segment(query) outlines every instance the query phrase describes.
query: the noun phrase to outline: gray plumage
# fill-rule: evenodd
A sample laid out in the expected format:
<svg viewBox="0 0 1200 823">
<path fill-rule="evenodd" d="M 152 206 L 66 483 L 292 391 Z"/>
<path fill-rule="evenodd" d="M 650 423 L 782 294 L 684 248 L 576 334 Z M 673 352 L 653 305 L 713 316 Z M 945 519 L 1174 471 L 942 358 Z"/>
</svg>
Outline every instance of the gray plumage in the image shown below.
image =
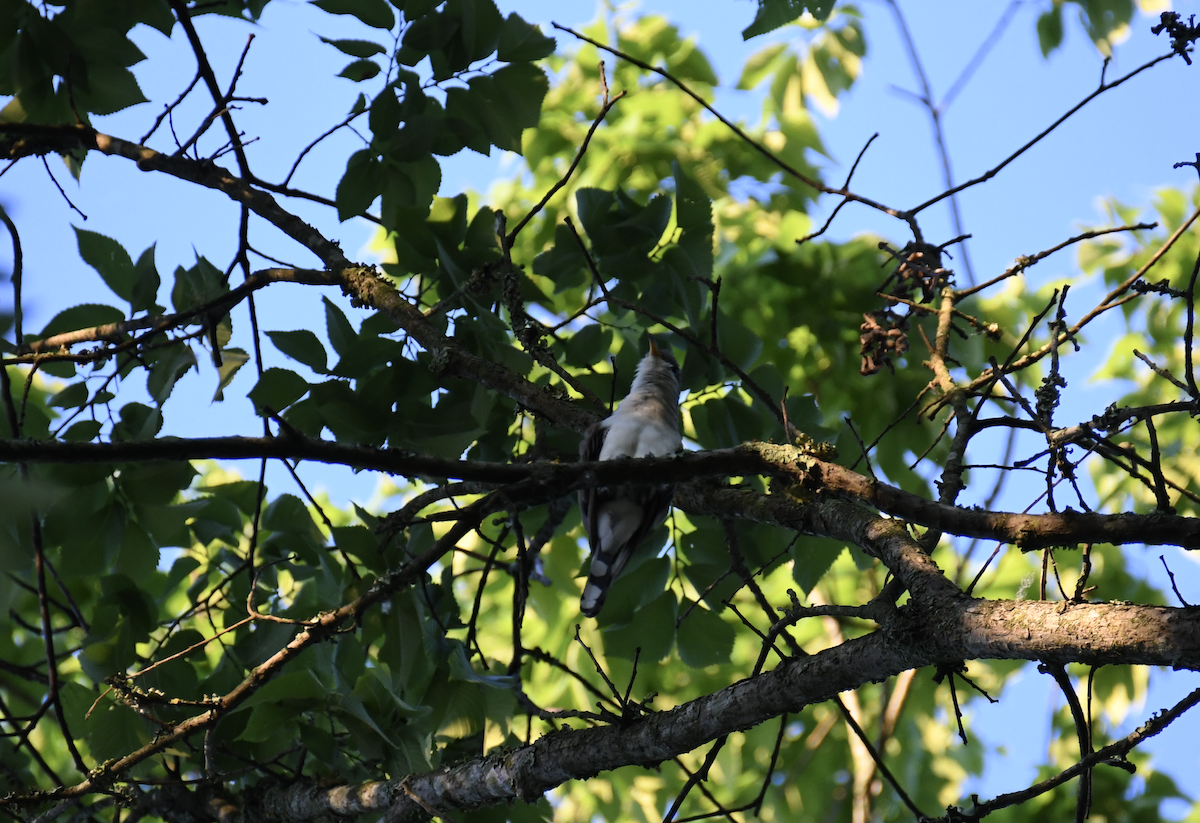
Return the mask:
<svg viewBox="0 0 1200 823">
<path fill-rule="evenodd" d="M 680 389 L 678 365 L 669 351 L 660 350 L 652 338 L 649 352 L 639 364 L 629 393 L 614 413 L 588 429 L 580 446 L 580 459 L 585 461 L 668 455 L 681 449 L 678 397 Z M 591 550 L 589 574 L 581 600 L 581 613 L 593 618 L 602 606 L 609 587 L 624 569 L 633 553 L 652 531 L 664 522 L 669 512 L 674 489 L 673 485 L 624 484 L 619 486 L 591 488 L 579 493 L 582 515 Z"/>
</svg>

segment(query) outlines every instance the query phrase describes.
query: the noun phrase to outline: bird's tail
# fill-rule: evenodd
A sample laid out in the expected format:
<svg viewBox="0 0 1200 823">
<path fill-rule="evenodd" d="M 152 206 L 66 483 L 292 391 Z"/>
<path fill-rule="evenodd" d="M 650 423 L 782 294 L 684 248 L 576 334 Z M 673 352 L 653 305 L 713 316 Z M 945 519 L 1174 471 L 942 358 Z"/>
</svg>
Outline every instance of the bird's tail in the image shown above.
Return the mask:
<svg viewBox="0 0 1200 823">
<path fill-rule="evenodd" d="M 629 552 L 628 544 L 608 555 L 599 550 L 593 554 L 586 583 L 581 597 L 580 606 L 581 613 L 588 617 L 595 617 L 599 612 L 606 598 L 610 586 L 627 563 Z"/>
</svg>

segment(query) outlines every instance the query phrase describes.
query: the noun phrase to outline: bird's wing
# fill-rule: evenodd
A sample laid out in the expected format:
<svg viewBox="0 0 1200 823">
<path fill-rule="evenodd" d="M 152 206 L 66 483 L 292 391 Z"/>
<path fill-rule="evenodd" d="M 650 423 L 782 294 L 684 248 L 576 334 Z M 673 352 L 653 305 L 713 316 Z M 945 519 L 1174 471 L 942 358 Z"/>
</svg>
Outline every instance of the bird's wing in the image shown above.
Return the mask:
<svg viewBox="0 0 1200 823">
<path fill-rule="evenodd" d="M 597 521 L 600 505 L 596 499 L 597 491 L 596 486 L 590 486 L 578 492 L 582 518 L 589 538 L 589 546 L 594 552 L 597 530 Z M 588 429 L 580 443 L 579 456 L 580 461 L 594 461 L 599 460 L 607 432 L 606 421 L 599 421 Z"/>
<path fill-rule="evenodd" d="M 610 586 L 621 573 L 652 531 L 667 518 L 675 490 L 673 485 L 633 485 L 593 489 L 589 503 L 589 542 L 592 551 L 588 576 L 581 599 L 581 613 L 589 617 L 595 617 L 601 609 Z M 600 512 L 611 505 L 619 510 L 626 501 L 640 507 L 640 516 L 633 531 L 625 540 L 612 545 L 601 545 L 598 524 Z M 635 508 L 625 516 L 637 516 Z"/>
</svg>

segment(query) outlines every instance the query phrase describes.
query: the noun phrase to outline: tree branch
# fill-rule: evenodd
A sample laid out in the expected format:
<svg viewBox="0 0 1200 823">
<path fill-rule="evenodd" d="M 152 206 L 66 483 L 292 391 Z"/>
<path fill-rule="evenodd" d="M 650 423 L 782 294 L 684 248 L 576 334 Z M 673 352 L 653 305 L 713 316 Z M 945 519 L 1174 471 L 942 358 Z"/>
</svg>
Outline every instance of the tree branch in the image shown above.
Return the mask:
<svg viewBox="0 0 1200 823">
<path fill-rule="evenodd" d="M 516 801 L 535 802 L 543 793 L 563 783 L 627 765 L 650 768 L 726 734 L 744 730 L 788 712 L 831 699 L 840 692 L 900 674 L 909 669 L 973 659 L 1026 659 L 1120 662 L 1200 668 L 1200 615 L 1191 610 L 1089 603 L 1064 609 L 1060 603 L 960 599 L 957 606 L 929 621 L 933 613 L 905 607 L 899 624 L 804 658 L 789 660 L 774 670 L 663 712 L 618 725 L 567 730 L 546 734 L 531 745 L 498 751 L 471 761 L 389 781 L 329 787 L 300 784 L 273 787 L 249 798 L 242 819 L 256 819 L 258 815 L 291 821 L 312 820 L 331 812 L 346 815 L 385 811 L 387 821 L 399 821 L 426 814 L 425 805 L 438 811 L 477 808 Z M 1112 626 L 1127 626 L 1131 632 L 1120 638 L 1113 637 Z M 1179 648 L 1191 648 L 1186 660 L 1175 657 Z"/>
<path fill-rule="evenodd" d="M 517 464 L 442 459 L 407 451 L 351 446 L 294 436 L 271 438 L 236 437 L 126 441 L 109 444 L 0 440 L 0 461 L 59 463 L 112 463 L 174 460 L 287 458 L 343 465 L 404 476 L 449 478 L 500 485 L 529 480 L 538 486 L 542 502 L 591 485 L 610 485 L 630 482 L 681 483 L 675 501 L 683 510 L 702 513 L 725 512 L 752 520 L 786 526 L 806 533 L 832 536 L 842 512 L 827 496 L 802 504 L 788 495 L 762 495 L 737 487 L 714 487 L 692 482 L 698 477 L 761 475 L 785 476 L 813 491 L 868 506 L 906 521 L 960 536 L 1000 540 L 1028 550 L 1086 542 L 1163 544 L 1200 549 L 1200 519 L 1156 512 L 1148 515 L 1066 512 L 1027 514 L 969 509 L 933 501 L 857 473 L 793 447 L 756 442 L 729 449 L 687 453 L 681 456 L 568 464 L 544 462 Z"/>
</svg>

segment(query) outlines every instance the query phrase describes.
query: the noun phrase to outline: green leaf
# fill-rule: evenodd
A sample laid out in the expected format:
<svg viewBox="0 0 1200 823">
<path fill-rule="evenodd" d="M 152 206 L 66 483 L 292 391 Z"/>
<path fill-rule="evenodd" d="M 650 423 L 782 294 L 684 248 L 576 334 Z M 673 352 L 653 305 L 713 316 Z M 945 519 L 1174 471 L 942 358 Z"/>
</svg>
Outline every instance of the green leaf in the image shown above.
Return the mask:
<svg viewBox="0 0 1200 823">
<path fill-rule="evenodd" d="M 312 3 L 328 13 L 350 15 L 355 17 L 365 24 L 374 28 L 390 30 L 396 22 L 391 6 L 384 0 L 312 0 Z"/>
<path fill-rule="evenodd" d="M 339 767 L 339 748 L 332 733 L 315 725 L 299 724 L 300 740 L 306 751 L 327 767 L 332 768 Z"/>
<path fill-rule="evenodd" d="M 337 76 L 349 79 L 356 82 L 361 82 L 372 78 L 378 75 L 382 70 L 378 64 L 371 60 L 361 59 L 349 63 Z"/>
<path fill-rule="evenodd" d="M 452 17 L 456 11 L 459 23 L 458 40 L 462 52 L 456 55 L 457 49 L 445 49 L 441 55 L 433 54 L 435 77 L 440 77 L 438 59 L 444 57 L 448 68 L 455 71 L 467 68 L 471 63 L 488 57 L 496 50 L 501 32 L 503 20 L 494 0 L 461 0 L 446 5 L 446 12 Z"/>
<path fill-rule="evenodd" d="M 370 529 L 361 525 L 336 527 L 332 530 L 334 541 L 339 549 L 352 555 L 370 567 L 375 567 L 380 557 L 380 541 Z"/>
<path fill-rule="evenodd" d="M 280 368 L 270 368 L 264 371 L 258 382 L 248 395 L 262 415 L 265 407 L 276 413 L 285 409 L 308 392 L 310 386 L 302 377 L 294 372 Z"/>
<path fill-rule="evenodd" d="M 1063 4 L 1055 3 L 1050 9 L 1039 15 L 1036 25 L 1039 46 L 1043 57 L 1047 57 L 1062 44 L 1064 32 L 1063 23 Z"/>
<path fill-rule="evenodd" d="M 617 626 L 610 626 L 603 630 L 605 654 L 631 660 L 640 652 L 639 660 L 643 664 L 657 663 L 668 655 L 674 642 L 677 605 L 676 595 L 670 591 L 666 591 L 638 611 L 631 622 Z"/>
<path fill-rule="evenodd" d="M 676 192 L 676 221 L 683 233 L 679 240 L 677 248 L 683 253 L 684 257 L 673 262 L 677 269 L 684 259 L 687 263 L 687 270 L 679 273 L 685 277 L 695 277 L 705 280 L 711 279 L 713 271 L 713 239 L 712 202 L 698 183 L 684 171 L 678 161 L 672 161 Z"/>
<path fill-rule="evenodd" d="M 121 298 L 128 301 L 132 299 L 135 279 L 134 264 L 128 253 L 117 241 L 95 232 L 73 227 L 76 233 L 79 252 L 82 259 L 98 272 L 108 287 Z"/>
<path fill-rule="evenodd" d="M 333 348 L 341 356 L 345 356 L 359 340 L 357 334 L 341 309 L 326 297 L 322 297 L 325 309 L 327 333 Z"/>
<path fill-rule="evenodd" d="M 826 538 L 802 537 L 793 548 L 793 578 L 804 595 L 811 591 L 845 549 L 845 544 Z"/>
<path fill-rule="evenodd" d="M 427 55 L 445 48 L 458 29 L 458 22 L 449 14 L 442 11 L 421 16 L 413 20 L 412 24 L 404 34 L 402 48 L 396 57 L 405 65 L 414 65 Z"/>
<path fill-rule="evenodd" d="M 117 606 L 123 616 L 128 618 L 134 639 L 142 643 L 155 626 L 156 605 L 147 592 L 138 587 L 132 579 L 122 574 L 110 574 L 101 578 L 99 587 L 101 597 Z"/>
<path fill-rule="evenodd" d="M 405 16 L 408 20 L 415 21 L 427 15 L 435 10 L 441 4 L 442 0 L 393 0 L 393 4 L 403 9 Z"/>
<path fill-rule="evenodd" d="M 235 481 L 212 486 L 202 486 L 199 491 L 224 498 L 233 502 L 248 517 L 256 511 L 259 492 L 259 484 L 252 481 Z"/>
<path fill-rule="evenodd" d="M 126 493 L 130 499 L 141 503 L 155 505 L 163 505 L 173 502 L 178 492 L 188 489 L 198 472 L 187 462 L 161 462 L 130 465 L 122 469 L 119 476 L 118 484 Z"/>
<path fill-rule="evenodd" d="M 139 748 L 149 740 L 144 721 L 132 710 L 116 701 L 111 694 L 104 696 L 75 682 L 66 682 L 59 687 L 66 722 L 77 739 L 85 740 L 92 756 L 100 760 L 117 758 Z"/>
<path fill-rule="evenodd" d="M 686 665 L 696 668 L 703 668 L 710 665 L 730 663 L 735 637 L 735 628 L 723 620 L 715 613 L 696 605 L 681 621 L 677 631 L 677 641 L 680 657 Z"/>
<path fill-rule="evenodd" d="M 52 407 L 71 408 L 82 406 L 87 401 L 89 394 L 88 389 L 85 383 L 80 382 L 71 384 L 49 398 L 48 405 Z"/>
<path fill-rule="evenodd" d="M 117 65 L 101 63 L 91 63 L 87 69 L 87 91 L 80 89 L 76 94 L 77 103 L 83 106 L 87 111 L 99 115 L 108 115 L 137 104 L 147 102 L 133 73 L 127 68 Z"/>
<path fill-rule="evenodd" d="M 566 345 L 566 355 L 565 359 L 568 365 L 579 367 L 589 367 L 605 359 L 608 355 L 612 344 L 613 334 L 611 329 L 596 324 L 592 324 L 585 327 L 568 339 Z"/>
<path fill-rule="evenodd" d="M 763 341 L 761 335 L 721 311 L 718 317 L 718 345 L 721 352 L 731 361 L 744 370 L 749 369 L 755 362 L 763 350 Z"/>
<path fill-rule="evenodd" d="M 648 603 L 661 595 L 668 583 L 671 571 L 671 564 L 668 558 L 655 556 L 667 537 L 666 526 L 661 526 L 652 533 L 635 553 L 622 573 L 611 585 L 605 604 L 598 618 L 598 624 L 602 627 L 625 624 L 635 619 L 640 610 Z"/>
<path fill-rule="evenodd" d="M 99 433 L 102 427 L 102 423 L 97 420 L 82 420 L 71 425 L 62 436 L 63 440 L 71 442 L 86 442 L 95 438 Z"/>
<path fill-rule="evenodd" d="M 1095 46 L 1106 57 L 1111 57 L 1114 44 L 1122 40 L 1128 31 L 1128 24 L 1132 18 L 1135 7 L 1133 0 L 1084 0 L 1080 4 L 1083 8 L 1086 31 Z"/>
<path fill-rule="evenodd" d="M 213 398 L 214 402 L 224 401 L 224 389 L 230 384 L 237 373 L 249 360 L 249 355 L 245 350 L 238 348 L 224 348 L 222 352 L 221 365 L 218 370 L 219 382 Z"/>
<path fill-rule="evenodd" d="M 365 212 L 382 192 L 381 170 L 379 162 L 372 151 L 364 149 L 354 153 L 348 161 L 346 171 L 337 187 L 335 198 L 339 220 L 343 221 Z"/>
<path fill-rule="evenodd" d="M 752 55 L 745 63 L 736 88 L 743 90 L 749 90 L 754 88 L 762 82 L 766 77 L 779 69 L 778 60 L 787 50 L 787 45 L 783 43 L 776 43 L 768 46 Z"/>
<path fill-rule="evenodd" d="M 114 426 L 112 435 L 114 440 L 141 440 L 154 438 L 161 429 L 163 420 L 161 412 L 157 409 L 149 407 L 139 403 L 129 403 L 120 410 L 120 421 Z"/>
<path fill-rule="evenodd" d="M 151 353 L 149 359 L 151 363 L 147 380 L 147 389 L 154 401 L 160 405 L 165 402 L 170 395 L 177 381 L 189 370 L 197 366 L 195 355 L 190 347 L 182 343 L 179 343 Z"/>
<path fill-rule="evenodd" d="M 511 690 L 516 683 L 516 678 L 511 675 L 491 675 L 481 674 L 473 668 L 467 655 L 465 646 L 459 642 L 452 642 L 447 662 L 449 666 L 451 681 L 457 680 L 475 683 L 496 689 Z"/>
<path fill-rule="evenodd" d="M 424 218 L 441 182 L 440 166 L 433 157 L 426 155 L 414 162 L 389 162 L 384 167 L 384 186 L 381 213 L 386 226 L 391 226 L 393 230 L 405 227 L 407 223 Z"/>
<path fill-rule="evenodd" d="M 501 29 L 496 58 L 505 62 L 528 62 L 546 57 L 553 53 L 556 46 L 555 40 L 541 33 L 540 28 L 527 22 L 514 12 L 506 18 Z"/>
<path fill-rule="evenodd" d="M 282 730 L 286 733 L 291 734 L 293 730 L 288 726 L 295 726 L 295 712 L 291 708 L 270 703 L 261 703 L 250 710 L 250 715 L 245 727 L 235 740 L 253 743 L 263 743 L 270 740 Z"/>
<path fill-rule="evenodd" d="M 342 52 L 350 56 L 363 59 L 371 57 L 377 54 L 386 54 L 386 49 L 380 44 L 370 41 L 351 39 L 345 39 L 331 40 L 318 35 L 320 40 L 325 43 L 333 46 Z"/>
<path fill-rule="evenodd" d="M 834 6 L 834 0 L 758 0 L 759 6 L 755 19 L 742 33 L 744 40 L 769 32 L 795 21 L 807 11 L 816 19 L 822 21 L 828 18 Z"/>
<path fill-rule="evenodd" d="M 162 313 L 162 308 L 157 305 L 156 300 L 161 281 L 154 259 L 156 246 L 153 244 L 142 253 L 134 266 L 133 275 L 133 283 L 130 299 L 132 311 L 136 312 L 145 310 L 157 314 Z"/>
<path fill-rule="evenodd" d="M 204 258 L 199 256 L 195 265 L 189 269 L 178 267 L 175 273 L 175 284 L 172 291 L 172 302 L 177 312 L 183 312 L 209 302 L 227 291 L 223 274 Z"/>
<path fill-rule="evenodd" d="M 282 494 L 269 504 L 263 514 L 263 526 L 271 531 L 298 535 L 317 545 L 322 545 L 324 538 L 314 522 L 305 504 L 296 495 Z"/>
<path fill-rule="evenodd" d="M 309 670 L 302 669 L 282 673 L 266 683 L 242 704 L 243 709 L 265 704 L 283 704 L 293 708 L 315 708 L 324 706 L 328 692 Z"/>
<path fill-rule="evenodd" d="M 469 101 L 465 107 L 470 110 L 470 115 L 483 129 L 491 143 L 501 149 L 521 153 L 521 137 L 524 129 L 537 126 L 543 100 L 548 90 L 548 81 L 544 72 L 536 66 L 528 63 L 506 65 L 492 74 L 473 78 L 469 82 Z"/>
<path fill-rule="evenodd" d="M 393 87 L 389 85 L 382 90 L 373 100 L 370 105 L 369 122 L 372 133 L 378 138 L 386 140 L 391 138 L 398 130 L 400 121 L 404 114 Z"/>
<path fill-rule="evenodd" d="M 204 658 L 203 643 L 204 635 L 194 629 L 184 629 L 171 635 L 169 639 L 158 651 L 158 658 L 160 659 L 180 653 L 190 648 L 192 650 L 179 659 L 188 660 L 195 660 Z M 200 565 L 193 557 L 181 557 L 173 564 L 170 576 L 176 585 L 185 576 Z M 167 590 L 171 589 L 171 579 L 168 579 Z"/>
<path fill-rule="evenodd" d="M 307 366 L 317 373 L 327 374 L 327 352 L 317 336 L 310 330 L 304 329 L 293 331 L 271 331 L 265 332 L 276 347 L 287 356 Z"/>
</svg>

